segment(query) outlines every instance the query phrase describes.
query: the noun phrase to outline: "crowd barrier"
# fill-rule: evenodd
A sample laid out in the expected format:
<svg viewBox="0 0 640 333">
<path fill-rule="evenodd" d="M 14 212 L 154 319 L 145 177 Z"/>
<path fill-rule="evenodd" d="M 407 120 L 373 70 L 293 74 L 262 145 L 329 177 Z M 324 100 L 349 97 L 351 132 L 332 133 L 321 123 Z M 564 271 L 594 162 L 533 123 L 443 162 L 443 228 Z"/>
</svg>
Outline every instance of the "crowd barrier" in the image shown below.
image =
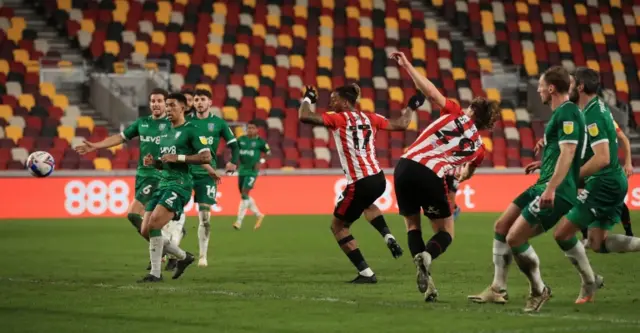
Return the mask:
<svg viewBox="0 0 640 333">
<path fill-rule="evenodd" d="M 125 215 L 134 194 L 134 176 L 61 176 L 53 177 L 40 179 L 26 176 L 20 177 L 0 177 L 0 219 L 41 218 L 108 217 Z M 330 214 L 336 201 L 346 184 L 345 176 L 335 175 L 266 175 L 258 177 L 255 187 L 251 194 L 262 211 L 269 215 Z M 536 181 L 538 175 L 508 174 L 492 174 L 477 174 L 471 179 L 461 184 L 457 193 L 457 202 L 465 212 L 502 212 L 518 194 Z M 222 216 L 236 216 L 240 197 L 236 176 L 225 176 L 216 193 L 217 204 L 212 207 L 212 214 Z M 386 193 L 376 202 L 383 212 L 398 212 L 393 185 L 393 176 L 388 174 Z M 629 180 L 629 189 L 626 201 L 632 210 L 640 210 L 640 176 L 632 176 Z M 192 217 L 197 214 L 197 206 L 191 200 L 184 209 Z"/>
</svg>

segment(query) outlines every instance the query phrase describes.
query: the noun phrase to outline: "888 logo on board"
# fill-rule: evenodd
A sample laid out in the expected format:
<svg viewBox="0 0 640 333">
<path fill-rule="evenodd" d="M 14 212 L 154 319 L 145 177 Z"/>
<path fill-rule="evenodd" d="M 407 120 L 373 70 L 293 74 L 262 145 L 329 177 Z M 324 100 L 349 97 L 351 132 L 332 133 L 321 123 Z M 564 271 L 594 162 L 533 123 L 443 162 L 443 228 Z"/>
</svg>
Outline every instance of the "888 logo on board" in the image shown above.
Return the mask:
<svg viewBox="0 0 640 333">
<path fill-rule="evenodd" d="M 125 181 L 117 179 L 112 181 L 94 180 L 86 182 L 79 180 L 74 180 L 70 181 L 66 184 L 64 189 L 65 199 L 64 205 L 67 212 L 72 215 L 80 215 L 87 213 L 94 215 L 102 215 L 108 213 L 115 215 L 120 215 L 126 213 L 128 208 L 129 203 L 130 187 Z"/>
</svg>

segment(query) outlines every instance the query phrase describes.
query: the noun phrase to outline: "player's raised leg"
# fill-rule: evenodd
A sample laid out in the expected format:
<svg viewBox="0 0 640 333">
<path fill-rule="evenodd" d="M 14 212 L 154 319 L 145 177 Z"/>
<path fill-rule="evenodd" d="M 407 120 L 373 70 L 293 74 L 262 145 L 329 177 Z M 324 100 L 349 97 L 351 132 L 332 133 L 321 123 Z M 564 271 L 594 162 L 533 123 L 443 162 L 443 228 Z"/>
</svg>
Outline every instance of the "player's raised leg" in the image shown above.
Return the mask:
<svg viewBox="0 0 640 333">
<path fill-rule="evenodd" d="M 398 258 L 403 255 L 403 250 L 397 242 L 394 236 L 392 235 L 383 215 L 379 208 L 375 204 L 371 204 L 368 208 L 364 210 L 365 217 L 369 222 L 380 234 L 383 238 L 393 257 Z"/>
</svg>

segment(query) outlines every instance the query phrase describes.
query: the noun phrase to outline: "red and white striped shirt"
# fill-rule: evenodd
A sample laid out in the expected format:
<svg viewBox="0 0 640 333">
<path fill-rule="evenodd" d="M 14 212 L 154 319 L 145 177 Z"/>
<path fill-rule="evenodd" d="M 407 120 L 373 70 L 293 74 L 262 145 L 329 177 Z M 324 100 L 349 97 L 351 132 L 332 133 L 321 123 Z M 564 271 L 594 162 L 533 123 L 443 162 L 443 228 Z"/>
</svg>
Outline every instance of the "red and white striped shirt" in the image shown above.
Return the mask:
<svg viewBox="0 0 640 333">
<path fill-rule="evenodd" d="M 480 135 L 472 119 L 465 115 L 460 106 L 451 100 L 447 100 L 445 106 L 441 109 L 440 117 L 432 122 L 419 136 L 414 143 L 410 146 L 402 157 L 422 164 L 431 169 L 441 178 L 463 164 L 470 162 L 477 166 L 483 161 L 485 149 Z"/>
<path fill-rule="evenodd" d="M 322 115 L 325 126 L 331 130 L 343 170 L 349 184 L 363 178 L 377 174 L 381 171 L 376 155 L 374 141 L 378 129 L 386 129 L 389 122 L 385 117 L 372 113 L 368 113 L 357 111 L 350 111 L 337 113 L 331 112 L 327 112 Z"/>
</svg>

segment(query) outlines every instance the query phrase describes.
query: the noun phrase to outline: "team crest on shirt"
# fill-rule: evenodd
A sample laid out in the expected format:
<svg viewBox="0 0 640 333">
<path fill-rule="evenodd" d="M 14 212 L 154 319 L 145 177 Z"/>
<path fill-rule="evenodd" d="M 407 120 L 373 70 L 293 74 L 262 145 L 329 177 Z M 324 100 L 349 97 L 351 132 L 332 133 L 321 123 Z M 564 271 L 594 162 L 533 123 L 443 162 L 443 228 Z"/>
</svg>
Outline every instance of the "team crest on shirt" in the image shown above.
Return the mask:
<svg viewBox="0 0 640 333">
<path fill-rule="evenodd" d="M 574 129 L 574 123 L 571 121 L 564 121 L 563 124 L 563 132 L 568 135 L 572 133 L 573 133 Z"/>
<path fill-rule="evenodd" d="M 163 123 L 158 125 L 160 126 L 158 127 L 160 131 L 162 131 L 166 128 L 166 124 Z"/>
<path fill-rule="evenodd" d="M 213 123 L 209 123 L 208 126 L 208 130 L 211 132 L 215 131 L 214 130 L 215 124 Z"/>
<path fill-rule="evenodd" d="M 594 137 L 598 135 L 599 134 L 599 130 L 597 126 L 597 124 L 593 123 L 595 124 L 592 124 L 588 125 L 588 131 L 590 135 Z"/>
</svg>

